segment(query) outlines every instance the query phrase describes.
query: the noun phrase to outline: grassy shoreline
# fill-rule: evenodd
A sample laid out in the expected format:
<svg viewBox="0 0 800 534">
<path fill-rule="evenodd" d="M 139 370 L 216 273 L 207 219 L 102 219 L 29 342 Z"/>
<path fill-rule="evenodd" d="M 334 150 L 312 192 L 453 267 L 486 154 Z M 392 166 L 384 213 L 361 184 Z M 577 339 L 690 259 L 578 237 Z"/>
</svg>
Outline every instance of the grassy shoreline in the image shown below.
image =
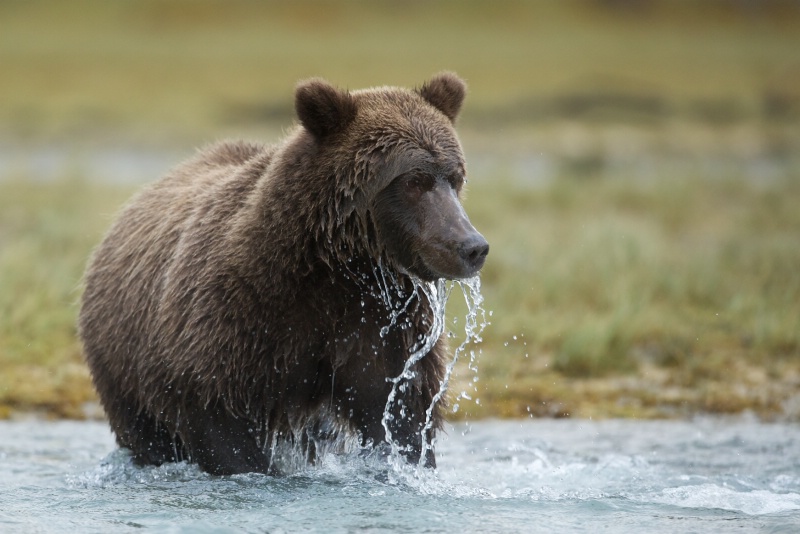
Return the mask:
<svg viewBox="0 0 800 534">
<path fill-rule="evenodd" d="M 738 175 L 721 180 L 690 174 L 650 183 L 630 178 L 559 176 L 549 183 L 530 188 L 513 181 L 500 169 L 473 177 L 466 201 L 468 212 L 494 248 L 482 276 L 485 309 L 493 311 L 481 345 L 475 346 L 477 374 L 468 369 L 468 356 L 462 356 L 451 387 L 451 405 L 460 404 L 452 418 L 549 416 L 554 417 L 681 417 L 700 412 L 721 413 L 753 412 L 764 418 L 800 418 L 800 215 L 800 183 L 791 178 L 763 184 Z M 0 418 L 31 411 L 55 418 L 96 416 L 95 399 L 75 334 L 79 282 L 87 256 L 135 186 L 96 183 L 70 177 L 43 183 L 21 176 L 0 181 L 0 328 Z M 466 312 L 454 297 L 449 309 L 452 330 L 457 334 Z"/>
</svg>

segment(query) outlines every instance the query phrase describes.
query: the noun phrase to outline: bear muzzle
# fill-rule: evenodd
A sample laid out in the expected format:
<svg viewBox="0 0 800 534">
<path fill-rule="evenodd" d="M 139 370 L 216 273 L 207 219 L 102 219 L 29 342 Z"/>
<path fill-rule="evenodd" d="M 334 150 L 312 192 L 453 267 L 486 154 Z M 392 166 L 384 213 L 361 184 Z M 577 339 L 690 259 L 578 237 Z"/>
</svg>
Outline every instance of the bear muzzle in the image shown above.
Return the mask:
<svg viewBox="0 0 800 534">
<path fill-rule="evenodd" d="M 485 238 L 475 230 L 472 235 L 466 240 L 459 244 L 457 250 L 461 261 L 466 271 L 470 273 L 467 277 L 474 276 L 483 266 L 489 251 L 489 245 Z"/>
<path fill-rule="evenodd" d="M 489 251 L 489 245 L 485 238 L 467 222 L 468 227 L 462 227 L 467 232 L 458 232 L 458 235 L 449 235 L 445 238 L 437 240 L 428 240 L 420 252 L 420 259 L 424 267 L 415 271 L 417 275 L 430 280 L 441 278 L 453 280 L 464 279 L 474 277 L 483 266 Z"/>
</svg>

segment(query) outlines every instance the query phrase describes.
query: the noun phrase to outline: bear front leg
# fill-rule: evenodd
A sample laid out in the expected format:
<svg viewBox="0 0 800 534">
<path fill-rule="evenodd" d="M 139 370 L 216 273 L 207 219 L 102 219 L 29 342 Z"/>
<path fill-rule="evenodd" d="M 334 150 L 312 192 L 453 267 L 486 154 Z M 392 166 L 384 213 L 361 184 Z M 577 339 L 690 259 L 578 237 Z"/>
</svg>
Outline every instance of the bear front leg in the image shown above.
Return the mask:
<svg viewBox="0 0 800 534">
<path fill-rule="evenodd" d="M 432 441 L 435 437 L 436 429 L 441 425 L 437 419 L 439 412 L 435 407 L 432 414 L 433 420 L 430 428 L 426 429 L 427 411 L 431 401 L 431 396 L 426 394 L 421 390 L 417 381 L 402 380 L 397 386 L 395 399 L 390 406 L 386 421 L 392 440 L 409 464 L 420 464 L 428 468 L 435 468 L 436 464 Z M 420 463 L 420 458 L 424 455 L 424 459 Z"/>
<path fill-rule="evenodd" d="M 445 399 L 440 397 L 434 404 L 434 399 L 443 387 L 444 367 L 447 352 L 446 337 L 442 335 L 427 354 L 417 362 L 412 369 L 413 376 L 397 383 L 395 399 L 390 408 L 389 429 L 392 435 L 392 439 L 410 463 L 420 463 L 425 467 L 436 468 L 436 463 L 433 445 L 436 434 L 443 424 Z"/>
<path fill-rule="evenodd" d="M 375 388 L 351 386 L 347 388 L 340 409 L 349 415 L 349 420 L 360 435 L 362 446 L 388 444 L 390 439 L 401 454 L 411 464 L 418 464 L 424 447 L 425 457 L 423 464 L 426 467 L 435 468 L 436 464 L 433 449 L 427 446 L 435 436 L 436 429 L 440 426 L 439 421 L 435 419 L 430 429 L 425 432 L 425 440 L 422 439 L 426 421 L 426 411 L 429 405 L 425 403 L 424 395 L 420 395 L 416 385 L 407 381 L 401 381 L 397 386 L 394 401 L 390 404 L 388 414 L 385 414 L 387 402 L 392 390 L 390 382 L 379 388 Z M 434 418 L 438 417 L 438 410 L 434 410 Z M 386 427 L 392 436 L 387 436 Z"/>
<path fill-rule="evenodd" d="M 418 464 L 424 454 L 422 465 L 434 468 L 436 464 L 434 453 L 430 444 L 442 422 L 441 401 L 432 410 L 430 427 L 422 433 L 426 426 L 427 411 L 440 387 L 443 373 L 442 356 L 447 351 L 444 338 L 439 339 L 430 352 L 413 365 L 413 378 L 400 380 L 395 387 L 393 380 L 402 373 L 409 355 L 408 342 L 404 337 L 407 333 L 400 329 L 394 329 L 385 336 L 344 336 L 335 340 L 336 359 L 345 363 L 334 372 L 334 408 L 338 417 L 348 419 L 353 429 L 359 433 L 363 445 L 377 446 L 391 442 L 411 464 Z M 343 327 L 336 330 L 349 331 Z M 392 394 L 393 400 L 388 402 Z"/>
<path fill-rule="evenodd" d="M 269 453 L 257 445 L 255 429 L 252 422 L 232 415 L 223 408 L 210 407 L 191 410 L 186 428 L 181 431 L 192 461 L 198 463 L 203 470 L 213 475 L 226 475 L 255 472 L 272 475 L 279 474 L 271 464 Z"/>
</svg>

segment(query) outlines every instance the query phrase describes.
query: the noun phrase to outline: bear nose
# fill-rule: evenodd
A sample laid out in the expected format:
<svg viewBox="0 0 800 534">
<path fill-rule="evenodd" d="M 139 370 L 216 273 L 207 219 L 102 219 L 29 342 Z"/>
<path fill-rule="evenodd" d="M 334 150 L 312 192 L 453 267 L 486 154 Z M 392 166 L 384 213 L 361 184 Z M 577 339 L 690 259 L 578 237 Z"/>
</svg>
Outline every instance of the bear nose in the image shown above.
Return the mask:
<svg viewBox="0 0 800 534">
<path fill-rule="evenodd" d="M 476 272 L 482 268 L 489 251 L 489 244 L 482 235 L 476 233 L 459 246 L 459 253 L 462 260 L 472 271 Z"/>
</svg>

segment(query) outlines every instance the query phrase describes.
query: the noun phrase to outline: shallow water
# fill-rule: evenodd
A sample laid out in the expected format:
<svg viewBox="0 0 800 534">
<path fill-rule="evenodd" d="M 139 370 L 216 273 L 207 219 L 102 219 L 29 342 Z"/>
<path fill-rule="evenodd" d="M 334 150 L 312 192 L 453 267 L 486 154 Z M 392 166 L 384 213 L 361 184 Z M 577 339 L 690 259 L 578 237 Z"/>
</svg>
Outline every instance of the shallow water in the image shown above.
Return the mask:
<svg viewBox="0 0 800 534">
<path fill-rule="evenodd" d="M 257 475 L 211 477 L 184 463 L 146 469 L 133 467 L 124 451 L 116 450 L 106 424 L 90 422 L 0 422 L 0 532 L 134 532 L 143 527 L 156 532 L 409 531 L 514 532 L 721 532 L 800 532 L 800 427 L 788 424 L 765 424 L 750 420 L 699 419 L 691 422 L 673 422 L 550 420 L 492 421 L 453 426 L 437 445 L 439 469 L 435 472 L 393 468 L 386 461 L 354 455 L 324 457 L 322 463 L 281 479 Z"/>
</svg>

